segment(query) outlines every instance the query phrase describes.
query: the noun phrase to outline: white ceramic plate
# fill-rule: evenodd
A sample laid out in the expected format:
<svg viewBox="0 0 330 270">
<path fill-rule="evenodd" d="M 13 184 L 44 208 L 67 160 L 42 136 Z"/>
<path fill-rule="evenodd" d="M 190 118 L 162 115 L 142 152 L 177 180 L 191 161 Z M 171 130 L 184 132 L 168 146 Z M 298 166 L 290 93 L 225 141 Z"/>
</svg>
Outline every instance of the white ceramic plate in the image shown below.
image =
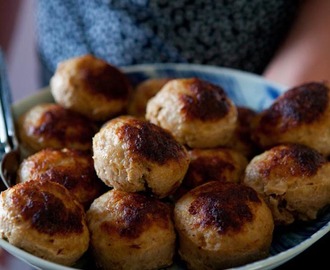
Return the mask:
<svg viewBox="0 0 330 270">
<path fill-rule="evenodd" d="M 238 105 L 247 106 L 257 111 L 259 111 L 269 106 L 275 98 L 285 91 L 285 87 L 279 85 L 265 80 L 261 77 L 245 72 L 224 68 L 197 65 L 177 64 L 157 64 L 153 65 L 141 65 L 123 68 L 123 70 L 131 80 L 134 85 L 146 79 L 153 77 L 198 77 L 222 86 L 232 100 Z M 268 258 L 240 267 L 233 269 L 240 270 L 272 269 L 286 262 L 299 254 L 321 238 L 330 230 L 330 210 L 326 210 L 316 221 L 290 226 L 285 231 L 275 231 L 274 238 Z M 13 246 L 3 240 L 0 240 L 0 245 L 10 253 L 20 259 L 37 268 L 48 270 L 60 270 L 87 269 L 88 258 L 84 257 L 73 267 L 66 267 L 43 260 Z M 45 88 L 39 93 L 13 105 L 15 118 L 32 106 L 39 103 L 53 101 L 53 100 L 48 88 Z M 180 265 L 175 265 L 170 269 L 182 269 Z"/>
</svg>

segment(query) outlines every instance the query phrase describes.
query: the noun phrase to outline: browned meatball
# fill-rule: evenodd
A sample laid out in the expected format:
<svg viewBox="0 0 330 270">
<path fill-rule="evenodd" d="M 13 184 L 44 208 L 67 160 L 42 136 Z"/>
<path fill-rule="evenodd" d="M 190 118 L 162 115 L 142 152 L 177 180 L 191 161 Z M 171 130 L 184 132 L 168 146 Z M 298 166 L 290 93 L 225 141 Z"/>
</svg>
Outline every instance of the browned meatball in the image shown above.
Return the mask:
<svg viewBox="0 0 330 270">
<path fill-rule="evenodd" d="M 253 158 L 247 167 L 245 172 L 244 183 L 253 188 L 260 194 L 261 194 L 271 209 L 274 217 L 275 223 L 285 225 L 293 223 L 296 220 L 312 220 L 316 218 L 319 211 L 330 203 L 330 164 L 320 153 L 313 149 L 306 146 L 294 144 L 276 146 Z"/>
<path fill-rule="evenodd" d="M 97 265 L 103 269 L 158 269 L 163 268 L 172 264 L 175 247 L 175 239 L 176 237 L 171 217 L 171 211 L 169 205 L 150 197 L 137 193 L 129 193 L 113 189 L 104 194 L 93 202 L 87 213 L 88 226 L 91 233 L 91 248 Z"/>
<path fill-rule="evenodd" d="M 45 148 L 52 148 L 59 149 L 67 147 L 82 150 L 91 151 L 92 147 L 92 138 L 97 130 L 96 125 L 90 120 L 78 113 L 68 110 L 57 104 L 48 103 L 32 106 L 28 111 L 21 115 L 18 121 L 18 133 L 21 144 L 27 152 L 27 154 L 31 154 Z"/>
<path fill-rule="evenodd" d="M 273 234 L 274 224 L 271 212 L 267 205 L 262 198 L 255 190 L 242 184 L 214 181 L 212 181 L 197 187 L 187 193 L 175 204 L 174 215 L 175 227 L 178 233 L 179 241 L 179 253 L 182 259 L 186 262 L 189 269 L 221 269 L 233 267 L 245 264 L 268 256 Z"/>
<path fill-rule="evenodd" d="M 297 143 L 309 146 L 326 155 L 330 155 L 330 103 L 329 88 L 328 84 L 317 82 L 309 82 L 290 89 L 282 95 L 267 109 L 259 114 L 254 133 L 254 139 L 262 148 L 267 148 L 284 143 Z"/>
<path fill-rule="evenodd" d="M 89 54 L 69 59 L 59 63 L 54 75 L 50 81 L 51 92 L 56 102 L 64 107 L 80 113 L 93 120 L 104 121 L 113 117 L 126 110 L 131 89 L 131 86 L 125 74 L 116 67 L 111 65 L 103 60 Z"/>
<path fill-rule="evenodd" d="M 30 181 L 18 184 L 2 192 L 0 198 L 0 237 L 6 240 L 11 244 L 43 259 L 65 265 L 73 265 L 85 252 L 89 246 L 89 232 L 86 224 L 84 211 L 80 204 L 74 200 L 68 190 L 58 183 L 47 181 Z"/>
<path fill-rule="evenodd" d="M 248 163 L 247 157 L 235 150 L 227 148 L 213 148 L 211 149 L 192 149 L 188 151 L 190 158 L 190 163 L 186 174 L 181 185 L 176 193 L 176 197 L 179 197 L 189 190 L 207 182 L 212 181 L 233 182 L 240 183 L 244 175 L 244 171 Z"/>
<path fill-rule="evenodd" d="M 49 149 L 44 149 L 30 156 L 23 160 L 19 167 L 17 175 L 17 182 L 23 182 L 31 180 L 47 180 L 56 182 L 67 188 L 83 206 L 87 209 L 94 199 L 98 197 L 106 190 L 104 184 L 97 176 L 94 167 L 92 156 L 88 153 L 72 149 Z"/>
<path fill-rule="evenodd" d="M 171 194 L 179 187 L 186 172 L 190 161 L 186 149 L 178 142 L 173 137 L 169 132 L 147 121 L 128 116 L 121 116 L 107 122 L 93 138 L 93 150 L 94 164 L 98 177 L 108 185 L 114 188 L 130 192 L 145 191 L 150 191 L 156 196 L 162 198 Z"/>
<path fill-rule="evenodd" d="M 188 78 L 186 79 L 174 79 L 170 81 L 152 98 L 148 101 L 146 112 L 146 119 L 170 131 L 179 142 L 192 148 L 210 148 L 225 145 L 233 134 L 236 126 L 237 118 L 237 111 L 236 107 L 226 94 L 222 88 L 203 80 L 196 78 Z"/>
</svg>

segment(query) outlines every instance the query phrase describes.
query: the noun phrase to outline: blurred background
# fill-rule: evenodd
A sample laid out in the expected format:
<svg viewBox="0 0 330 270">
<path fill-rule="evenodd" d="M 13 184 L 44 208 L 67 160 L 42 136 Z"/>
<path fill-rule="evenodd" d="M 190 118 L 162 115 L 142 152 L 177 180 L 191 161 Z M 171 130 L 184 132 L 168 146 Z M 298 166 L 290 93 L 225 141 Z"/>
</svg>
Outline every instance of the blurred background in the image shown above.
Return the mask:
<svg viewBox="0 0 330 270">
<path fill-rule="evenodd" d="M 7 71 L 12 91 L 12 97 L 14 103 L 38 91 L 40 87 L 38 60 L 35 47 L 35 9 L 34 7 L 36 0 L 0 0 L 0 46 L 5 54 L 7 65 Z"/>
<path fill-rule="evenodd" d="M 35 48 L 35 21 L 34 10 L 35 0 L 0 0 L 0 46 L 4 53 L 7 64 L 7 71 L 12 92 L 12 99 L 14 103 L 32 94 L 37 92 L 40 87 L 38 60 Z M 6 251 L 5 251 L 0 248 L 0 269 L 6 270 L 13 269 L 32 270 L 32 267 L 27 266 L 26 264 L 18 260 L 14 260 L 12 256 L 8 256 Z"/>
</svg>

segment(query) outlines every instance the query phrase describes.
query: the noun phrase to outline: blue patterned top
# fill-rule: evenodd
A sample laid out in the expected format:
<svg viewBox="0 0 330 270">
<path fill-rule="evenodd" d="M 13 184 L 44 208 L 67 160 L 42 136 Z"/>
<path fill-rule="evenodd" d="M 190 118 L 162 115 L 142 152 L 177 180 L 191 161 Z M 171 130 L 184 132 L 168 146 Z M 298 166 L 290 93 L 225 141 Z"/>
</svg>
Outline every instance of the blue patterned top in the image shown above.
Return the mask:
<svg viewBox="0 0 330 270">
<path fill-rule="evenodd" d="M 301 0 L 177 0 L 173 1 L 157 0 L 39 0 L 37 9 L 38 41 L 38 47 L 42 61 L 47 69 L 52 73 L 55 69 L 58 62 L 71 57 L 87 53 L 91 53 L 106 60 L 114 65 L 121 66 L 144 63 L 169 62 L 196 63 L 230 67 L 257 73 L 261 73 L 278 47 L 294 18 Z"/>
</svg>

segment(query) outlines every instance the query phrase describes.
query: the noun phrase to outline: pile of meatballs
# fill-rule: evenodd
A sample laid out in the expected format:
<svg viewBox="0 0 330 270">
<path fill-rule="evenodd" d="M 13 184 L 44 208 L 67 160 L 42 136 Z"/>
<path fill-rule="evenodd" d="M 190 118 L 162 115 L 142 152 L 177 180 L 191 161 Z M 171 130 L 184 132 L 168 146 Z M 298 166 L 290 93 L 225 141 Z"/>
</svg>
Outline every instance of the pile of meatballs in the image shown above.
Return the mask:
<svg viewBox="0 0 330 270">
<path fill-rule="evenodd" d="M 275 100 L 271 106 L 260 112 L 235 105 L 220 86 L 198 78 L 155 78 L 146 80 L 133 87 L 124 73 L 116 67 L 92 55 L 84 55 L 61 62 L 50 82 L 51 93 L 55 102 L 35 105 L 22 114 L 16 124 L 23 157 L 17 173 L 16 185 L 0 193 L 0 237 L 18 247 L 44 259 L 71 267 L 86 253 L 98 269 L 157 269 L 169 267 L 178 262 L 188 269 L 223 269 L 242 265 L 268 257 L 275 228 L 313 220 L 330 204 L 330 165 L 328 158 L 330 151 L 330 90 L 326 82 L 309 82 L 289 89 Z"/>
</svg>

